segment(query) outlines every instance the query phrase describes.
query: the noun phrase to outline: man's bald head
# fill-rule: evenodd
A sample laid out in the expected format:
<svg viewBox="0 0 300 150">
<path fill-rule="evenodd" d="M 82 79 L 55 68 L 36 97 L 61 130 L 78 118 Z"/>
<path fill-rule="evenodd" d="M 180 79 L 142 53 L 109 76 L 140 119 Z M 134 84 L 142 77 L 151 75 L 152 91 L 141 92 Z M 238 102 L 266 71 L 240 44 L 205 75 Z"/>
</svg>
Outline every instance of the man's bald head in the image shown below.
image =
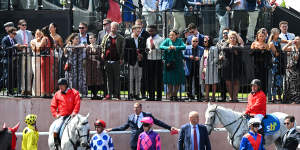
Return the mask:
<svg viewBox="0 0 300 150">
<path fill-rule="evenodd" d="M 195 111 L 191 111 L 189 114 L 189 119 L 191 124 L 195 125 L 199 123 L 199 113 Z"/>
</svg>

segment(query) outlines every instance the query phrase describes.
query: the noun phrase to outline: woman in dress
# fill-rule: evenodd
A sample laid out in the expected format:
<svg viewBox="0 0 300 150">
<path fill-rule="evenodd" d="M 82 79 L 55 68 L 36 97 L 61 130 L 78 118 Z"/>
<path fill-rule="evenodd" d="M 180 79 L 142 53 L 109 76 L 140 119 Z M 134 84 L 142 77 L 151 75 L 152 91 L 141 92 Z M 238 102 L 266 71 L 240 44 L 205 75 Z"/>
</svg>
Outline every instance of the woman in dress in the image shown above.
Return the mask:
<svg viewBox="0 0 300 150">
<path fill-rule="evenodd" d="M 183 57 L 182 50 L 185 50 L 186 47 L 183 41 L 179 38 L 178 37 L 179 34 L 177 30 L 171 30 L 169 34 L 169 38 L 165 39 L 160 46 L 160 49 L 164 50 L 163 56 L 164 66 L 163 75 L 163 79 L 164 83 L 168 86 L 167 98 L 171 100 L 177 100 L 177 93 L 179 89 L 179 86 L 185 82 L 184 74 L 183 61 Z"/>
<path fill-rule="evenodd" d="M 43 36 L 41 45 L 37 47 L 38 51 L 40 51 L 41 59 L 41 92 L 42 96 L 46 97 L 50 97 L 53 95 L 51 95 L 54 91 L 54 82 L 52 68 L 54 63 L 53 40 L 50 36 L 49 29 L 48 31 L 48 26 L 44 27 L 43 27 L 41 31 Z"/>
<path fill-rule="evenodd" d="M 268 68 L 270 65 L 271 55 L 268 44 L 266 42 L 266 36 L 263 30 L 259 30 L 256 35 L 256 39 L 255 40 L 251 45 L 251 50 L 250 54 L 253 56 L 254 60 L 254 77 L 255 79 L 259 79 L 263 82 L 262 83 L 261 87 L 265 94 L 267 91 L 268 72 Z"/>
<path fill-rule="evenodd" d="M 101 67 L 101 49 L 100 45 L 97 45 L 96 42 L 96 36 L 93 34 L 89 34 L 89 40 L 91 44 L 89 45 L 88 46 L 86 51 L 87 55 L 86 71 L 87 79 L 87 85 L 88 87 L 91 91 L 93 95 L 92 99 L 99 99 L 99 97 L 97 95 L 97 94 L 100 89 L 100 87 L 103 83 L 103 77 Z"/>
<path fill-rule="evenodd" d="M 61 36 L 57 33 L 57 27 L 55 23 L 50 23 L 49 27 L 50 35 L 54 42 L 54 49 L 55 47 L 54 54 L 55 54 L 53 70 L 54 74 L 55 84 L 55 89 L 58 89 L 58 85 L 56 84 L 58 81 L 58 79 L 63 77 L 65 76 L 60 76 L 59 74 L 60 70 L 58 69 L 62 67 L 59 67 L 61 63 L 61 60 L 60 60 L 62 53 L 63 55 L 63 50 L 61 49 L 63 46 L 63 40 Z"/>
<path fill-rule="evenodd" d="M 215 96 L 217 85 L 218 81 L 219 83 L 218 73 L 218 69 L 217 65 L 218 61 L 218 49 L 214 46 L 213 45 L 212 40 L 209 36 L 205 36 L 204 41 L 204 52 L 201 59 L 200 64 L 200 68 L 199 72 L 200 78 L 200 84 L 203 85 L 204 83 L 205 87 L 205 101 L 209 101 L 209 94 L 210 86 L 212 86 L 212 101 L 215 101 Z"/>
<path fill-rule="evenodd" d="M 86 79 L 86 71 L 83 65 L 84 58 L 83 54 L 85 54 L 83 52 L 85 48 L 83 44 L 80 44 L 79 37 L 77 33 L 72 33 L 67 39 L 67 44 L 64 50 L 65 57 L 67 58 L 67 61 L 64 68 L 65 72 L 65 77 L 68 81 L 70 89 L 71 88 L 73 88 L 79 91 L 82 95 L 83 96 L 87 96 L 88 92 L 87 90 Z"/>
<path fill-rule="evenodd" d="M 300 102 L 300 64 L 299 60 L 300 42 L 300 38 L 298 35 L 293 41 L 289 41 L 289 43 L 283 47 L 283 49 L 286 53 L 287 51 L 287 67 L 286 74 L 287 78 L 285 92 L 285 100 L 286 100 L 293 103 L 291 104 L 299 104 Z"/>
<path fill-rule="evenodd" d="M 273 103 L 278 101 L 280 102 L 282 101 L 281 98 L 283 90 L 283 76 L 285 72 L 282 58 L 283 53 L 282 51 L 280 41 L 281 43 L 280 37 L 279 39 L 280 30 L 276 28 L 274 28 L 271 30 L 271 34 L 268 43 L 271 51 L 272 57 L 272 66 L 271 70 L 272 76 L 272 85 L 271 89 L 272 101 Z M 278 99 L 277 99 L 276 98 L 276 94 L 278 97 Z"/>
<path fill-rule="evenodd" d="M 230 102 L 236 102 L 238 101 L 237 96 L 239 90 L 240 84 L 239 79 L 240 81 L 241 63 L 240 51 L 243 47 L 239 45 L 241 45 L 241 41 L 237 39 L 240 39 L 235 31 L 230 31 L 228 35 L 228 41 L 223 45 L 221 49 L 223 50 L 225 58 L 226 58 L 224 61 L 224 69 L 223 76 L 225 80 L 227 89 L 229 93 L 230 98 Z"/>
<path fill-rule="evenodd" d="M 33 54 L 32 61 L 33 78 L 32 93 L 33 96 L 41 96 L 41 85 L 40 87 L 41 79 L 41 72 L 40 68 L 41 66 L 40 49 L 37 48 L 40 47 L 40 46 L 42 42 L 42 33 L 40 29 L 37 29 L 35 32 L 35 39 L 34 39 L 30 42 Z"/>
<path fill-rule="evenodd" d="M 126 30 L 125 31 L 125 35 L 130 35 L 131 31 L 130 32 L 130 27 L 132 23 L 133 21 L 134 23 L 134 16 L 132 10 L 136 9 L 133 6 L 133 1 L 131 0 L 122 0 L 124 4 L 123 9 L 123 14 L 122 12 L 123 17 L 122 15 L 123 20 L 125 23 Z"/>
</svg>

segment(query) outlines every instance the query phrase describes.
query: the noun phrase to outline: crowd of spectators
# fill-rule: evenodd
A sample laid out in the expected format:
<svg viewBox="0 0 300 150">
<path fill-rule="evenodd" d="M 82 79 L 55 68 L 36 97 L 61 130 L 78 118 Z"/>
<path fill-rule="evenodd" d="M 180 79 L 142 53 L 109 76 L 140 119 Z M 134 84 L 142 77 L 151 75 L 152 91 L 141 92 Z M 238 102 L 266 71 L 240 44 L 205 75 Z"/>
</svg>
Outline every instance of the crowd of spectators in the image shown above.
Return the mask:
<svg viewBox="0 0 300 150">
<path fill-rule="evenodd" d="M 182 93 L 178 98 L 178 92 L 186 92 L 187 99 L 201 101 L 228 101 L 235 102 L 239 101 L 239 93 L 243 85 L 256 77 L 262 81 L 262 89 L 268 96 L 270 102 L 300 102 L 299 66 L 298 59 L 300 39 L 293 34 L 288 32 L 288 22 L 284 21 L 280 22 L 279 28 L 272 29 L 269 36 L 267 29 L 261 27 L 255 35 L 254 33 L 259 12 L 272 7 L 267 0 L 259 1 L 253 1 L 244 0 L 234 1 L 218 0 L 214 1 L 166 0 L 151 0 L 142 2 L 144 20 L 131 18 L 130 13 L 125 17 L 126 29 L 125 34 L 120 32 L 119 23 L 115 22 L 108 18 L 103 20 L 103 30 L 96 34 L 88 33 L 88 25 L 82 21 L 78 27 L 78 33 L 72 33 L 64 43 L 62 38 L 56 31 L 56 23 L 51 23 L 47 26 L 37 30 L 33 33 L 27 29 L 27 22 L 23 19 L 18 21 L 18 31 L 11 22 L 4 25 L 8 35 L 2 39 L 1 61 L 3 69 L 1 73 L 1 88 L 6 87 L 8 96 L 16 94 L 51 97 L 58 88 L 56 84 L 58 79 L 63 77 L 67 79 L 70 87 L 77 89 L 85 98 L 91 90 L 93 99 L 121 99 L 121 89 L 128 91 L 126 99 L 162 100 L 162 90 L 166 94 L 166 98 L 172 101 L 182 100 Z M 200 7 L 214 5 L 216 9 L 216 15 L 220 25 L 220 29 L 217 43 L 210 34 L 200 33 L 197 19 L 186 26 L 187 14 L 183 12 L 195 13 Z M 167 34 L 168 38 L 161 37 L 159 32 L 155 14 L 164 11 L 170 12 L 163 20 L 168 23 L 168 26 L 174 28 Z M 253 69 L 245 73 L 247 65 L 252 65 Z M 244 74 L 252 74 L 251 79 L 245 79 Z M 125 82 L 119 79 L 125 74 Z M 203 21 L 210 22 L 204 18 L 210 15 L 203 16 Z M 229 21 L 233 26 L 229 30 Z M 125 1 L 130 5 L 132 1 Z M 220 97 L 216 94 L 219 90 Z M 227 99 L 226 90 L 229 96 Z M 186 7 L 190 11 L 185 11 Z"/>
</svg>

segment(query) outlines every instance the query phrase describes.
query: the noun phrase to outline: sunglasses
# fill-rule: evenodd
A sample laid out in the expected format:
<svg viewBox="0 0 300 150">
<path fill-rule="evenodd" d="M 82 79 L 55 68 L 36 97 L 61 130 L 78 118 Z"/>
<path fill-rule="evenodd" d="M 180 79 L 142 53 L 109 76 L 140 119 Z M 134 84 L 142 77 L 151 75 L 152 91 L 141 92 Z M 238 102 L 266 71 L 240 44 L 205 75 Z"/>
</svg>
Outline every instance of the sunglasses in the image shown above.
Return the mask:
<svg viewBox="0 0 300 150">
<path fill-rule="evenodd" d="M 204 43 L 208 43 L 208 41 L 204 41 Z"/>
<path fill-rule="evenodd" d="M 151 124 L 144 123 L 143 126 L 145 127 L 149 127 L 150 125 Z"/>
<path fill-rule="evenodd" d="M 86 27 L 79 27 L 79 29 L 84 29 Z"/>
<path fill-rule="evenodd" d="M 291 123 L 288 122 L 286 123 L 283 124 L 285 125 L 289 125 Z"/>
<path fill-rule="evenodd" d="M 103 27 L 104 26 L 108 24 L 110 23 L 103 23 Z"/>
<path fill-rule="evenodd" d="M 225 32 L 222 34 L 227 35 L 228 35 L 228 32 Z"/>
<path fill-rule="evenodd" d="M 254 125 L 253 123 L 253 127 L 256 128 L 260 127 L 260 124 L 255 123 Z"/>
<path fill-rule="evenodd" d="M 27 26 L 27 24 L 23 24 L 20 26 Z"/>
<path fill-rule="evenodd" d="M 197 41 L 191 41 L 194 42 L 199 42 Z"/>
</svg>

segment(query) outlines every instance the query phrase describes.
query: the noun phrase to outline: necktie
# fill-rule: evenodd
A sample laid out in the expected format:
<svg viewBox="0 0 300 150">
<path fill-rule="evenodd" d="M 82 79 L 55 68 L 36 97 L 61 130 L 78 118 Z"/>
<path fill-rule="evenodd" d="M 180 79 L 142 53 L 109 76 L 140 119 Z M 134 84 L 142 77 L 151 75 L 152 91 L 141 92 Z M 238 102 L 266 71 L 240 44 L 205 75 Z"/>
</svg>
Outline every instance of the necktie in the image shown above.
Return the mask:
<svg viewBox="0 0 300 150">
<path fill-rule="evenodd" d="M 196 126 L 193 127 L 194 131 L 194 150 L 198 150 L 198 143 L 196 130 Z"/>
<path fill-rule="evenodd" d="M 13 39 L 10 39 L 12 45 L 14 45 L 14 43 Z"/>
<path fill-rule="evenodd" d="M 139 115 L 137 115 L 136 119 L 136 123 L 139 128 L 138 123 Z"/>
<path fill-rule="evenodd" d="M 24 29 L 23 34 L 23 44 L 27 44 L 26 37 L 26 31 Z"/>
<path fill-rule="evenodd" d="M 150 39 L 151 49 L 155 47 L 154 42 L 152 36 Z"/>
<path fill-rule="evenodd" d="M 288 130 L 285 135 L 283 139 L 283 141 L 286 141 L 287 136 L 288 138 L 289 131 L 290 130 Z"/>
<path fill-rule="evenodd" d="M 289 40 L 288 35 L 289 34 L 285 34 L 286 38 L 286 40 Z"/>
</svg>

